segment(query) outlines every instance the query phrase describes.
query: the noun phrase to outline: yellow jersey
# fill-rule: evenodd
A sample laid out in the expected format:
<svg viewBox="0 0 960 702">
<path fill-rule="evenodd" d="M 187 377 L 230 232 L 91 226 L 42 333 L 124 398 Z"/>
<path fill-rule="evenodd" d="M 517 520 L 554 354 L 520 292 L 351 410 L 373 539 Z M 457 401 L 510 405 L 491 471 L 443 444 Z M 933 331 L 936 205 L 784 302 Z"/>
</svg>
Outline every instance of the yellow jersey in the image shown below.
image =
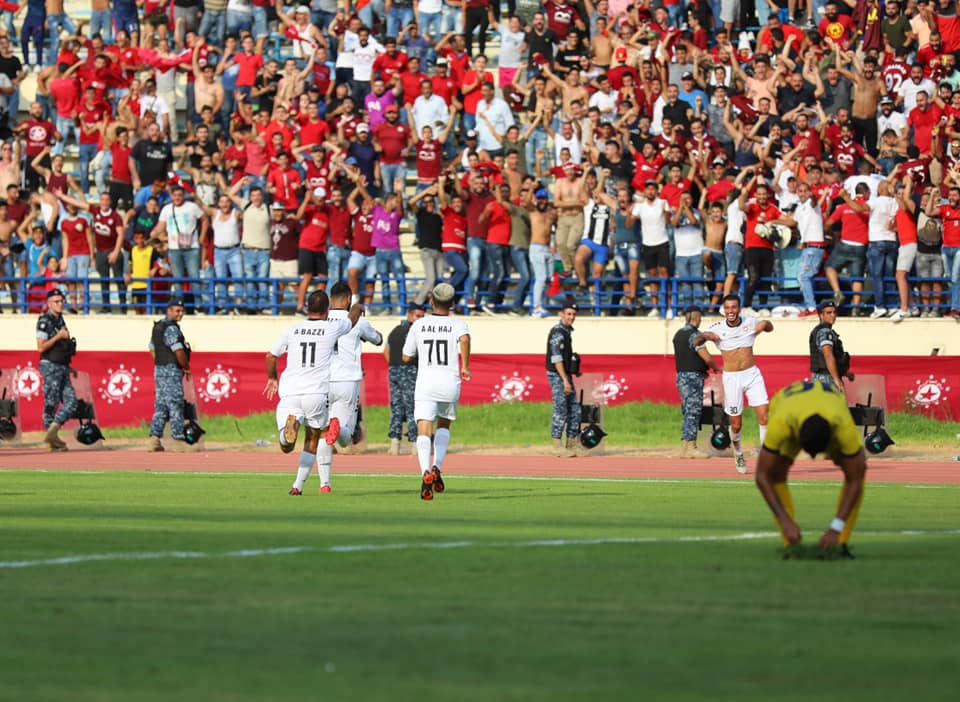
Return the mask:
<svg viewBox="0 0 960 702">
<path fill-rule="evenodd" d="M 148 278 L 152 267 L 153 251 L 153 246 L 146 246 L 141 249 L 140 247 L 133 247 L 130 252 L 131 268 L 131 274 L 133 278 Z M 148 286 L 147 281 L 135 281 L 131 283 L 130 288 L 134 290 L 146 290 Z"/>
<path fill-rule="evenodd" d="M 802 451 L 799 441 L 800 429 L 805 420 L 816 413 L 828 422 L 833 431 L 825 453 L 834 460 L 855 455 L 863 448 L 862 438 L 852 418 L 844 395 L 835 386 L 818 381 L 809 380 L 795 382 L 776 393 L 770 403 L 767 433 L 763 445 L 767 449 L 792 460 Z"/>
</svg>

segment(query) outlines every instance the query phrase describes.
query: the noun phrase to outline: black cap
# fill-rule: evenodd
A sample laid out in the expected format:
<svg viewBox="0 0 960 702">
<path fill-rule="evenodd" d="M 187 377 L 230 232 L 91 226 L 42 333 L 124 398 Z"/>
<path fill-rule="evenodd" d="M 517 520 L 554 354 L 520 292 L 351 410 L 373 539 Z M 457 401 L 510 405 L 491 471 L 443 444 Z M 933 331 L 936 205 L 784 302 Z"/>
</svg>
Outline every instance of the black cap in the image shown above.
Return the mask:
<svg viewBox="0 0 960 702">
<path fill-rule="evenodd" d="M 686 314 L 697 313 L 702 314 L 702 310 L 700 306 L 696 305 L 689 305 L 682 311 L 686 316 Z"/>
<path fill-rule="evenodd" d="M 572 309 L 575 311 L 579 311 L 579 308 L 574 297 L 572 296 L 567 296 L 561 306 L 561 310 Z"/>
<path fill-rule="evenodd" d="M 182 297 L 176 296 L 169 299 L 167 306 L 168 308 L 177 306 L 182 307 L 184 306 L 184 302 Z"/>
<path fill-rule="evenodd" d="M 48 300 L 53 297 L 58 296 L 62 297 L 66 300 L 66 296 L 63 291 L 58 288 L 55 288 L 48 291 L 47 296 Z"/>
<path fill-rule="evenodd" d="M 407 306 L 407 313 L 418 311 L 425 311 L 425 306 L 416 302 L 410 302 Z"/>
<path fill-rule="evenodd" d="M 825 299 L 820 302 L 817 307 L 819 312 L 825 311 L 827 309 L 832 308 L 836 308 L 837 306 L 836 302 L 832 299 Z"/>
</svg>

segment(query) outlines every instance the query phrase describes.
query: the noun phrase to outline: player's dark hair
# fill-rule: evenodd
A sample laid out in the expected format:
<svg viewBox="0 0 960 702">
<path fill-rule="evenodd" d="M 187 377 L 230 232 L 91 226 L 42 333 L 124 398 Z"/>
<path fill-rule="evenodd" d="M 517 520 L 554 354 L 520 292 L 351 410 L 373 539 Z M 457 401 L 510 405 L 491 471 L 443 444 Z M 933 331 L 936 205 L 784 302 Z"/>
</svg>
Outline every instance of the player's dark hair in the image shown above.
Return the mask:
<svg viewBox="0 0 960 702">
<path fill-rule="evenodd" d="M 831 434 L 830 425 L 824 418 L 817 414 L 814 414 L 807 418 L 800 427 L 799 440 L 802 449 L 812 457 L 814 457 L 825 450 L 830 439 Z"/>
<path fill-rule="evenodd" d="M 740 299 L 738 295 L 734 294 L 728 294 L 722 299 L 721 304 L 722 304 L 728 301 L 736 301 L 740 305 Z"/>
<path fill-rule="evenodd" d="M 325 314 L 329 309 L 330 302 L 328 295 L 323 291 L 313 291 L 308 298 L 307 305 L 308 314 Z"/>
<path fill-rule="evenodd" d="M 352 290 L 346 282 L 339 281 L 330 288 L 329 297 L 332 299 L 348 298 L 352 296 Z"/>
</svg>

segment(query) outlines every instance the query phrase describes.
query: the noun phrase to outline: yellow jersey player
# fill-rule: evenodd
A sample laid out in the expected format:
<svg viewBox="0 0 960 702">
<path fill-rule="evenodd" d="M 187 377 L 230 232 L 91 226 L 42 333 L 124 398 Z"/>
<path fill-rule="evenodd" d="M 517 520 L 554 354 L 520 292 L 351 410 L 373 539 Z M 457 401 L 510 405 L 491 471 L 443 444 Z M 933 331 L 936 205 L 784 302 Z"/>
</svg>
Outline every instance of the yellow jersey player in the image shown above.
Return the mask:
<svg viewBox="0 0 960 702">
<path fill-rule="evenodd" d="M 862 440 L 847 406 L 844 394 L 831 384 L 811 380 L 796 382 L 784 388 L 775 395 L 770 405 L 768 429 L 757 463 L 756 484 L 772 511 L 790 555 L 790 547 L 798 545 L 803 537 L 794 517 L 794 505 L 787 483 L 788 472 L 801 449 L 814 457 L 822 452 L 844 472 L 844 482 L 835 517 L 819 540 L 819 546 L 826 554 L 852 559 L 848 544 L 857 519 L 864 492 L 866 461 Z"/>
</svg>

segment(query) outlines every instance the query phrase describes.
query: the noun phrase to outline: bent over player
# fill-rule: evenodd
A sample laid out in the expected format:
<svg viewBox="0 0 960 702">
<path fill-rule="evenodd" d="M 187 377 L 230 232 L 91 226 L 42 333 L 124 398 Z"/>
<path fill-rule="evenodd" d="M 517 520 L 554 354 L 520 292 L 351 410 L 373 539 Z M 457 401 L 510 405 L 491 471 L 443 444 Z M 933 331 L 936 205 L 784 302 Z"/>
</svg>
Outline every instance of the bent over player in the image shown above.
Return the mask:
<svg viewBox="0 0 960 702">
<path fill-rule="evenodd" d="M 450 316 L 456 290 L 451 285 L 442 283 L 434 288 L 432 295 L 433 311 L 412 324 L 403 347 L 403 361 L 407 362 L 414 357 L 418 357 L 418 372 L 414 395 L 414 413 L 418 429 L 416 445 L 422 480 L 420 496 L 424 500 L 432 500 L 434 492 L 443 492 L 445 488 L 441 473 L 441 468 L 450 440 L 450 425 L 455 419 L 462 380 L 469 381 L 472 377 L 469 369 L 470 355 L 470 341 L 469 330 L 464 322 Z M 431 468 L 431 443 L 433 448 L 433 459 Z M 437 426 L 434 434 L 434 420 Z"/>
<path fill-rule="evenodd" d="M 758 333 L 774 331 L 771 322 L 750 316 L 742 316 L 739 298 L 735 295 L 728 295 L 723 298 L 724 319 L 713 324 L 705 332 L 694 339 L 693 346 L 701 346 L 705 340 L 714 342 L 721 351 L 723 363 L 723 381 L 725 412 L 730 418 L 731 437 L 737 471 L 742 474 L 748 472 L 741 442 L 743 398 L 746 394 L 749 405 L 755 410 L 759 425 L 760 443 L 762 444 L 766 434 L 768 414 L 768 396 L 763 377 L 755 363 L 753 347 Z"/>
<path fill-rule="evenodd" d="M 342 448 L 351 442 L 358 423 L 359 401 L 359 384 L 363 377 L 361 350 L 363 340 L 380 347 L 384 337 L 367 321 L 361 318 L 349 333 L 337 340 L 331 367 L 329 398 L 330 412 L 330 423 L 325 442 L 331 446 L 336 442 Z M 331 307 L 328 319 L 347 319 L 352 291 L 347 283 L 340 281 L 332 287 L 329 294 Z"/>
<path fill-rule="evenodd" d="M 267 382 L 263 393 L 269 400 L 279 394 L 280 399 L 276 411 L 281 450 L 287 454 L 294 449 L 301 423 L 306 426 L 305 438 L 299 462 L 297 477 L 290 491 L 289 495 L 301 495 L 303 487 L 316 460 L 321 482 L 320 492 L 330 492 L 330 479 L 332 459 L 332 442 L 320 444 L 319 437 L 328 430 L 328 400 L 331 362 L 338 340 L 350 332 L 360 319 L 363 309 L 359 304 L 354 304 L 346 319 L 329 319 L 329 298 L 325 292 L 316 291 L 308 297 L 307 318 L 287 329 L 266 355 Z M 286 367 L 278 382 L 277 375 L 277 361 L 286 354 Z"/>
<path fill-rule="evenodd" d="M 787 483 L 788 472 L 801 449 L 814 457 L 822 452 L 844 472 L 844 482 L 835 517 L 819 540 L 819 546 L 828 553 L 836 552 L 839 557 L 852 559 L 848 544 L 857 520 L 864 493 L 866 461 L 862 440 L 847 406 L 844 393 L 832 383 L 819 380 L 795 382 L 776 393 L 770 405 L 770 424 L 757 461 L 756 484 L 773 513 L 785 545 L 798 545 L 803 537 L 795 520 L 794 505 Z"/>
</svg>

